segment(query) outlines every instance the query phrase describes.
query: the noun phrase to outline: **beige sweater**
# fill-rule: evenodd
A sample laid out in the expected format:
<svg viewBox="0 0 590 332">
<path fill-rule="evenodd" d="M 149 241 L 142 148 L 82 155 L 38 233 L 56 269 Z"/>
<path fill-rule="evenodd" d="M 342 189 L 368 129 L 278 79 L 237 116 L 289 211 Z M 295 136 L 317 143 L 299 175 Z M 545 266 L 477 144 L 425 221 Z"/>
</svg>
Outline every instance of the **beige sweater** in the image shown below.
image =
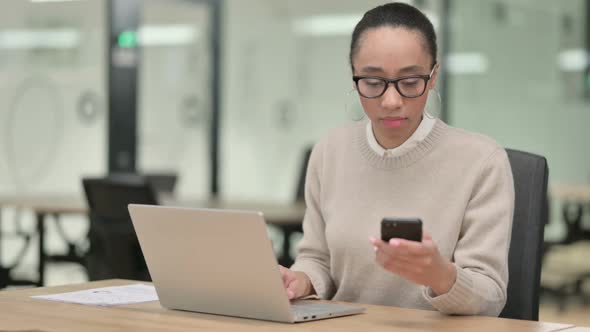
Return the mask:
<svg viewBox="0 0 590 332">
<path fill-rule="evenodd" d="M 299 245 L 299 255 L 291 269 L 304 272 L 309 276 L 319 297 L 334 300 L 434 310 L 452 314 L 466 314 L 499 315 L 505 303 L 508 278 L 508 254 L 514 205 L 514 191 L 512 174 L 505 150 L 492 140 L 484 136 L 453 128 L 439 120 L 426 138 L 410 151 L 400 156 L 389 158 L 381 157 L 370 148 L 365 131 L 365 123 L 357 123 L 334 130 L 316 145 L 311 156 L 306 181 L 306 199 L 307 209 L 303 224 L 304 236 Z M 374 250 L 368 239 L 369 235 L 380 238 L 380 220 L 384 217 L 421 217 L 425 229 L 430 233 L 442 256 L 454 262 L 457 272 L 456 282 L 448 293 L 436 297 L 430 288 L 414 284 L 384 269 L 376 263 Z"/>
</svg>

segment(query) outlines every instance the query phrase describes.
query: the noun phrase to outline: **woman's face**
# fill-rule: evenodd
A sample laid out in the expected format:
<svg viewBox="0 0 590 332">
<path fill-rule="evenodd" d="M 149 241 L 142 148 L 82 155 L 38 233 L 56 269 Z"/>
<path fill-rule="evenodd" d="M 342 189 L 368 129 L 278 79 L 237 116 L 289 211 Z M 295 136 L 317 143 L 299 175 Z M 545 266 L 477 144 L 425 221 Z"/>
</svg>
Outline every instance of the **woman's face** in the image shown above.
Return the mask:
<svg viewBox="0 0 590 332">
<path fill-rule="evenodd" d="M 361 37 L 357 52 L 353 59 L 354 75 L 361 76 L 373 76 L 391 79 L 412 75 L 428 75 L 431 71 L 433 62 L 425 46 L 425 41 L 419 32 L 414 31 L 403 28 L 380 27 L 365 31 Z M 411 136 L 420 124 L 429 89 L 435 86 L 437 69 L 428 83 L 426 91 L 422 96 L 415 98 L 408 98 L 401 96 L 395 88 L 394 84 L 390 84 L 382 96 L 372 99 L 359 96 L 363 108 L 372 123 L 374 133 L 380 145 L 387 149 L 399 146 Z"/>
</svg>

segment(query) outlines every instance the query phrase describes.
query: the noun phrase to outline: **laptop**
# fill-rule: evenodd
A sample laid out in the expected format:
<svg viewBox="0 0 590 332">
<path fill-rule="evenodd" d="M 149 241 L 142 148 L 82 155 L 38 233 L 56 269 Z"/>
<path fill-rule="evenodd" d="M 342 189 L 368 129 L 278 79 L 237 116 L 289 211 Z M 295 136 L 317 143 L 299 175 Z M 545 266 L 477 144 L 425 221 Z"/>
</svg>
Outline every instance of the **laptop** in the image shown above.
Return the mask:
<svg viewBox="0 0 590 332">
<path fill-rule="evenodd" d="M 267 231 L 265 220 L 261 212 L 228 210 L 186 208 L 130 204 L 128 208 L 136 233 L 161 304 L 164 308 L 291 323 L 302 322 L 362 313 L 366 308 L 360 306 L 299 300 L 289 302 Z"/>
</svg>

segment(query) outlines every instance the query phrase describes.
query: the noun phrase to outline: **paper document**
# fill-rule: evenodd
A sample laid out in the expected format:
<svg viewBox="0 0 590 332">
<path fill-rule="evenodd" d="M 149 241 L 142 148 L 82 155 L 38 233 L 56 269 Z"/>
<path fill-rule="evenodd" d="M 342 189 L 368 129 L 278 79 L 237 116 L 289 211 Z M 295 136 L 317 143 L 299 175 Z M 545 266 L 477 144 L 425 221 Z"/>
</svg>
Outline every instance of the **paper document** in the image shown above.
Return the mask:
<svg viewBox="0 0 590 332">
<path fill-rule="evenodd" d="M 129 304 L 146 302 L 159 300 L 154 287 L 150 285 L 136 284 L 132 285 L 118 286 L 91 289 L 66 293 L 46 295 L 32 296 L 32 298 L 79 304 L 103 306 L 109 306 Z"/>
</svg>

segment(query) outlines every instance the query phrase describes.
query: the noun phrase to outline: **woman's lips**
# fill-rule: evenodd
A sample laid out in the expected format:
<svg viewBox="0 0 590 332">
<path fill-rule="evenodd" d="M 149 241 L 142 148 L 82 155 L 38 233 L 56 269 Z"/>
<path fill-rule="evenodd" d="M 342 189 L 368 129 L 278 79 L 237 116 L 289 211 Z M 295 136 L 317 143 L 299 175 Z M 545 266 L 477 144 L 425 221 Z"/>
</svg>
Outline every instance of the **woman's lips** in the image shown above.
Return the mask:
<svg viewBox="0 0 590 332">
<path fill-rule="evenodd" d="M 397 128 L 403 125 L 403 122 L 407 120 L 407 118 L 401 117 L 384 117 L 386 118 L 382 118 L 382 121 L 386 127 L 393 128 Z"/>
</svg>

